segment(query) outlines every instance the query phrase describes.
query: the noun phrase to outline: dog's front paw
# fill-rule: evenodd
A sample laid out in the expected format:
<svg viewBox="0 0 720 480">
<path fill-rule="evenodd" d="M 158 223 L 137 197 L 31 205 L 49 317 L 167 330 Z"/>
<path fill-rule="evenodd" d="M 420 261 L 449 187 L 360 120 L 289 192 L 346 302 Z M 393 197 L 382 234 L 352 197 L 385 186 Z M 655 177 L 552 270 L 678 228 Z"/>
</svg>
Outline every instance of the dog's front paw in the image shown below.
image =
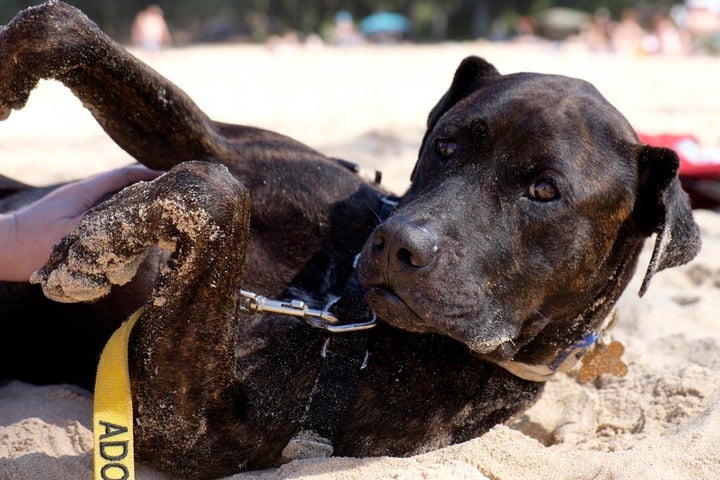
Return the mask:
<svg viewBox="0 0 720 480">
<path fill-rule="evenodd" d="M 56 245 L 48 263 L 32 275 L 30 282 L 41 284 L 45 295 L 52 300 L 66 303 L 91 301 L 101 298 L 109 293 L 112 285 L 123 285 L 133 278 L 144 257 L 143 253 L 137 254 L 121 255 L 107 248 L 114 241 L 109 236 L 103 237 L 88 233 L 86 225 L 82 225 Z"/>
<path fill-rule="evenodd" d="M 18 110 L 24 107 L 31 92 L 41 78 L 58 78 L 61 74 L 77 67 L 82 56 L 82 45 L 92 43 L 85 38 L 91 37 L 97 27 L 81 12 L 75 8 L 62 2 L 47 2 L 41 5 L 22 10 L 7 26 L 0 26 L 0 120 L 5 120 L 13 110 Z"/>
</svg>

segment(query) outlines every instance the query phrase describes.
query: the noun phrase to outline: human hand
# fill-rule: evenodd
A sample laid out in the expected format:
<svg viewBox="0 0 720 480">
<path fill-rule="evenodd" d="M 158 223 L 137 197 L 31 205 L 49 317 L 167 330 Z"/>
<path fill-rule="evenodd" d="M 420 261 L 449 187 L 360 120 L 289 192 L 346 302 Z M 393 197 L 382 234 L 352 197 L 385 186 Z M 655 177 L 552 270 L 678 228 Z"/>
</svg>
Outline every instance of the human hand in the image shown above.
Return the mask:
<svg viewBox="0 0 720 480">
<path fill-rule="evenodd" d="M 22 209 L 8 214 L 0 215 L 0 280 L 11 281 L 27 281 L 33 272 L 45 264 L 55 243 L 70 232 L 88 210 L 99 203 L 108 195 L 136 182 L 151 180 L 163 173 L 140 165 L 135 165 L 113 170 L 62 186 Z"/>
</svg>

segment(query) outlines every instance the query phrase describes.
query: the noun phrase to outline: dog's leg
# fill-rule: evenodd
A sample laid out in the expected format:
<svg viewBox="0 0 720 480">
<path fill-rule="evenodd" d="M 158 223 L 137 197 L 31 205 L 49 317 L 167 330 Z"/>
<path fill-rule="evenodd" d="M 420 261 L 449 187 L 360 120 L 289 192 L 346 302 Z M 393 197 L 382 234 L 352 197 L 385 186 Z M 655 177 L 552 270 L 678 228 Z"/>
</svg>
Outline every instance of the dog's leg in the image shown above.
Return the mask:
<svg viewBox="0 0 720 480">
<path fill-rule="evenodd" d="M 80 99 L 110 136 L 125 150 L 144 164 L 157 169 L 167 169 L 185 160 L 221 159 L 225 152 L 224 137 L 216 131 L 216 126 L 192 101 L 183 91 L 133 56 L 107 36 L 79 10 L 61 2 L 52 2 L 20 12 L 12 22 L 0 30 L 0 120 L 10 114 L 10 110 L 22 108 L 39 79 L 55 79 L 65 84 Z"/>
<path fill-rule="evenodd" d="M 187 162 L 151 182 L 133 185 L 90 212 L 72 233 L 58 244 L 49 262 L 35 277 L 50 297 L 66 301 L 91 300 L 107 293 L 111 285 L 129 280 L 148 246 L 159 245 L 173 252 L 167 266 L 158 278 L 153 293 L 135 327 L 131 338 L 130 367 L 136 415 L 136 442 L 139 458 L 159 467 L 196 478 L 226 473 L 223 469 L 238 468 L 242 461 L 242 434 L 227 429 L 240 428 L 235 366 L 237 292 L 241 285 L 249 219 L 249 198 L 246 190 L 232 177 L 224 166 L 203 162 Z"/>
</svg>

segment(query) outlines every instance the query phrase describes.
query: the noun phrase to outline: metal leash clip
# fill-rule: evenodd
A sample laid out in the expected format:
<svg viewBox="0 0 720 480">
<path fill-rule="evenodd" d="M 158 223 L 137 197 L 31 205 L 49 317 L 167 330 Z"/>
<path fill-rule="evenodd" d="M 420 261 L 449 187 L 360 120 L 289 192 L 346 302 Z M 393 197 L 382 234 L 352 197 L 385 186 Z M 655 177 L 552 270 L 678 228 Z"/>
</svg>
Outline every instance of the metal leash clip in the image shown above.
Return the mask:
<svg viewBox="0 0 720 480">
<path fill-rule="evenodd" d="M 275 300 L 244 290 L 240 290 L 241 299 L 240 310 L 246 313 L 268 312 L 297 317 L 301 319 L 310 326 L 330 332 L 337 333 L 366 330 L 375 327 L 377 320 L 375 312 L 369 321 L 349 324 L 340 324 L 337 316 L 327 310 L 310 309 L 303 301 L 297 300 L 283 301 Z"/>
</svg>

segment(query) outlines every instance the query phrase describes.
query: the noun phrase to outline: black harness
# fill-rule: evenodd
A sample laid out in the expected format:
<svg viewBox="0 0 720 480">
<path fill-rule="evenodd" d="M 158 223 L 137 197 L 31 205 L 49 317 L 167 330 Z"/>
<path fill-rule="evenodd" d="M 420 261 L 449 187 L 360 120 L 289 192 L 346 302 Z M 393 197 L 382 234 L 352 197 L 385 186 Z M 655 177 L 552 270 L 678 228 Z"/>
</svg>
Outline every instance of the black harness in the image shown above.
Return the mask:
<svg viewBox="0 0 720 480">
<path fill-rule="evenodd" d="M 361 370 L 367 365 L 369 353 L 367 348 L 369 333 L 366 329 L 349 331 L 340 335 L 332 333 L 327 337 L 321 350 L 322 363 L 297 431 L 282 452 L 283 461 L 289 461 L 302 458 L 327 457 L 333 455 L 333 443 L 339 431 L 341 422 L 353 398 Z M 333 314 L 337 313 L 343 325 L 366 325 L 369 317 L 375 326 L 376 315 L 366 305 L 363 296 L 363 290 L 354 271 L 347 283 L 340 298 L 329 309 Z M 398 203 L 398 199 L 394 197 L 383 197 L 381 207 L 378 213 L 378 224 L 391 215 Z"/>
<path fill-rule="evenodd" d="M 333 454 L 333 443 L 339 431 L 342 419 L 352 400 L 361 370 L 367 365 L 369 355 L 367 347 L 369 335 L 368 330 L 376 326 L 376 314 L 365 304 L 363 290 L 354 270 L 339 299 L 324 310 L 311 309 L 300 300 L 280 301 L 272 300 L 248 291 L 241 291 L 240 311 L 248 313 L 269 312 L 298 317 L 310 326 L 327 331 L 328 335 L 321 349 L 322 362 L 312 390 L 295 434 L 283 450 L 282 455 L 284 462 L 302 458 L 327 457 Z M 385 196 L 380 199 L 381 205 L 377 212 L 378 224 L 390 216 L 397 207 L 398 197 Z M 342 166 L 360 175 L 359 166 L 343 160 L 334 159 Z M 373 181 L 380 184 L 381 172 L 375 172 Z M 353 266 L 357 267 L 358 255 Z"/>
</svg>

